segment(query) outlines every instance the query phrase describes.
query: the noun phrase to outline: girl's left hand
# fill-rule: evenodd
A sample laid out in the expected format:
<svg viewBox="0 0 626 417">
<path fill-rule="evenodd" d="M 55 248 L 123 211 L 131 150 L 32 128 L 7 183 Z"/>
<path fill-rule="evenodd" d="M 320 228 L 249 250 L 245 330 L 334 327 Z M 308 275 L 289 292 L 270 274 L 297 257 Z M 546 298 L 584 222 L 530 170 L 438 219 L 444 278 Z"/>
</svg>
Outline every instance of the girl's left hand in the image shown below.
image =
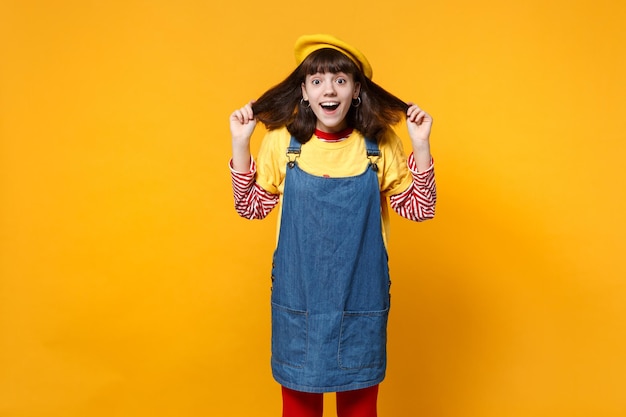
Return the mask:
<svg viewBox="0 0 626 417">
<path fill-rule="evenodd" d="M 409 107 L 407 111 L 407 125 L 409 134 L 415 146 L 416 145 L 428 143 L 433 120 L 431 116 L 416 105 L 412 103 L 408 103 Z"/>
</svg>

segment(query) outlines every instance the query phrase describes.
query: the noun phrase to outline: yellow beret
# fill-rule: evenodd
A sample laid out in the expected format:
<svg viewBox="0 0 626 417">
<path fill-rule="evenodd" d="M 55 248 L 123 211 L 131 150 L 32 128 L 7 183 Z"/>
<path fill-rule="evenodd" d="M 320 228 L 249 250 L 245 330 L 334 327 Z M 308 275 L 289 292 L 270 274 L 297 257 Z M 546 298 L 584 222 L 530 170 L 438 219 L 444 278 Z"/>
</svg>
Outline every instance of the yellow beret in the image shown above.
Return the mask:
<svg viewBox="0 0 626 417">
<path fill-rule="evenodd" d="M 329 48 L 337 50 L 343 53 L 349 58 L 361 69 L 365 76 L 371 79 L 373 74 L 372 69 L 366 57 L 357 49 L 341 40 L 338 39 L 331 35 L 325 34 L 316 34 L 314 35 L 304 35 L 297 39 L 295 46 L 295 54 L 297 66 L 301 63 L 308 55 L 317 50 L 325 48 Z"/>
</svg>

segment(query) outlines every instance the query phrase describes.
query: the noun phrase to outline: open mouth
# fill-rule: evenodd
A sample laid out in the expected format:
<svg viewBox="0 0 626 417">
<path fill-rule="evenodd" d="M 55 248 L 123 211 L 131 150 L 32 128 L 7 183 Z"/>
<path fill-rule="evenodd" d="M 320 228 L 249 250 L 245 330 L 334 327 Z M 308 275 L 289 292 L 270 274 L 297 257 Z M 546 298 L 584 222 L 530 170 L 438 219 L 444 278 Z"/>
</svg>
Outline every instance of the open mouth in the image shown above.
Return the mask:
<svg viewBox="0 0 626 417">
<path fill-rule="evenodd" d="M 332 111 L 336 110 L 339 106 L 339 103 L 335 102 L 327 102 L 323 103 L 320 103 L 321 107 L 325 110 L 328 111 Z"/>
</svg>

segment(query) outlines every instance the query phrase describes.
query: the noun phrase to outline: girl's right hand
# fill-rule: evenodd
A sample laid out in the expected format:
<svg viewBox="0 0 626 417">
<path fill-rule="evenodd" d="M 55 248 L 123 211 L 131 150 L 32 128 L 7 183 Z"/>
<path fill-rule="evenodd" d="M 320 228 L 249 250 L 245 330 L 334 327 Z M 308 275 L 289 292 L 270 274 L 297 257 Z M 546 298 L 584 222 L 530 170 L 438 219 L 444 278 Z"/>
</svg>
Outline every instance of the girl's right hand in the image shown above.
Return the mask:
<svg viewBox="0 0 626 417">
<path fill-rule="evenodd" d="M 249 142 L 256 125 L 256 120 L 252 108 L 253 101 L 251 101 L 239 109 L 234 111 L 230 116 L 230 128 L 233 142 Z"/>
</svg>

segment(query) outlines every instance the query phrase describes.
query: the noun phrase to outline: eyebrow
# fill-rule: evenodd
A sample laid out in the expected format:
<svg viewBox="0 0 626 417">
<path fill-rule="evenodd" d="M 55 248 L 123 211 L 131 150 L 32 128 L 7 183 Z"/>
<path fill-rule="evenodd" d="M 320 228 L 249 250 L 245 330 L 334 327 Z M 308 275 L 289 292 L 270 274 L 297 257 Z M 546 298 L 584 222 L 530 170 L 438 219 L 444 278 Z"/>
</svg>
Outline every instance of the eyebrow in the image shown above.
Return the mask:
<svg viewBox="0 0 626 417">
<path fill-rule="evenodd" d="M 306 75 L 312 77 L 314 76 L 323 75 L 328 73 L 336 75 L 348 76 L 349 74 L 343 71 L 335 72 L 331 71 L 327 71 L 325 72 L 317 72 L 312 74 L 308 74 Z"/>
</svg>

